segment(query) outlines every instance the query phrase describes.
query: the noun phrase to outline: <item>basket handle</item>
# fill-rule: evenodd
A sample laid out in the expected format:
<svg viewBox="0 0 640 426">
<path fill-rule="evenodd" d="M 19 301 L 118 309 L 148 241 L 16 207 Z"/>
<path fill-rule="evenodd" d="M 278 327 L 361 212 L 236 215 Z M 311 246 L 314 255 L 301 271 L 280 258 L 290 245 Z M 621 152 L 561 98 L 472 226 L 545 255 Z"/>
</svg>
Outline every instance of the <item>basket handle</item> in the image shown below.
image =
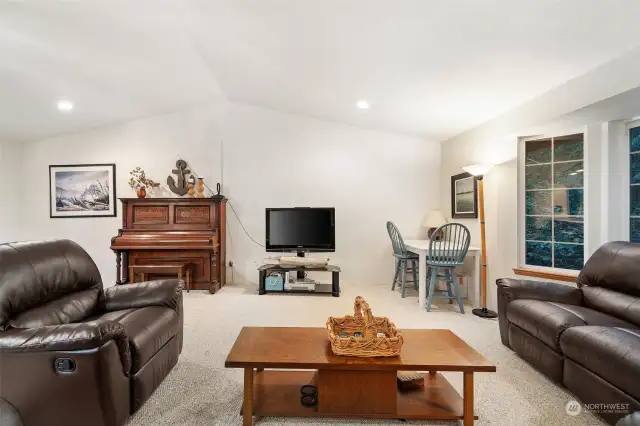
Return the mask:
<svg viewBox="0 0 640 426">
<path fill-rule="evenodd" d="M 354 303 L 354 317 L 359 320 L 363 321 L 366 326 L 373 323 L 373 317 L 371 309 L 368 303 L 361 296 L 357 296 Z"/>
</svg>

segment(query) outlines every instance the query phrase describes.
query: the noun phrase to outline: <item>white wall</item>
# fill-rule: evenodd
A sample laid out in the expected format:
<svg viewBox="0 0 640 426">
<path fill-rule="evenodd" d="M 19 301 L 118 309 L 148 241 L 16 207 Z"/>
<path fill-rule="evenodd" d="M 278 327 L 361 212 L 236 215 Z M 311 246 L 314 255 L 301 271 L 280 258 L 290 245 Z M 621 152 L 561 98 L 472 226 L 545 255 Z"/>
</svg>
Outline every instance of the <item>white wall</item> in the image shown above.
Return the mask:
<svg viewBox="0 0 640 426">
<path fill-rule="evenodd" d="M 451 222 L 451 176 L 464 172 L 461 167 L 473 164 L 499 164 L 487 173 L 484 178 L 486 242 L 487 246 L 487 304 L 490 309 L 497 309 L 496 288 L 493 284 L 497 278 L 512 276 L 512 268 L 517 266 L 517 207 L 518 203 L 517 188 L 517 138 L 504 137 L 499 139 L 471 143 L 455 140 L 444 142 L 442 146 L 442 183 L 441 204 L 443 213 Z M 481 243 L 479 219 L 454 219 L 469 228 L 471 232 L 471 245 L 479 247 Z M 465 265 L 465 269 L 469 270 L 473 265 Z"/>
<path fill-rule="evenodd" d="M 29 190 L 25 183 L 24 176 L 22 173 L 22 150 L 20 146 L 15 144 L 0 143 L 0 243 L 12 241 L 20 239 L 21 235 L 19 218 L 23 211 L 22 198 L 24 193 L 29 193 Z"/>
<path fill-rule="evenodd" d="M 25 199 L 23 222 L 30 224 L 22 238 L 71 238 L 87 249 L 99 266 L 106 286 L 115 281 L 115 257 L 109 249 L 111 237 L 115 235 L 121 223 L 120 205 L 118 218 L 72 219 L 49 219 L 48 166 L 52 164 L 96 163 L 116 163 L 118 197 L 132 197 L 135 193 L 127 186 L 128 172 L 136 166 L 144 168 L 150 178 L 164 183 L 175 163 L 177 152 L 214 187 L 220 179 L 220 141 L 224 140 L 224 191 L 248 230 L 257 241 L 264 243 L 264 207 L 297 206 L 332 206 L 336 208 L 336 252 L 329 257 L 343 268 L 343 282 L 391 283 L 393 262 L 385 222 L 392 219 L 407 236 L 419 234 L 421 218 L 428 209 L 438 209 L 440 200 L 440 144 L 395 134 L 379 132 L 237 104 L 217 104 L 207 107 L 110 126 L 83 133 L 59 137 L 24 145 L 26 156 L 21 170 L 30 193 Z M 228 212 L 229 233 L 227 259 L 235 262 L 233 274 L 236 281 L 257 282 L 256 266 L 267 254 L 247 238 L 229 207 Z M 169 195 L 168 190 L 155 195 Z"/>
</svg>

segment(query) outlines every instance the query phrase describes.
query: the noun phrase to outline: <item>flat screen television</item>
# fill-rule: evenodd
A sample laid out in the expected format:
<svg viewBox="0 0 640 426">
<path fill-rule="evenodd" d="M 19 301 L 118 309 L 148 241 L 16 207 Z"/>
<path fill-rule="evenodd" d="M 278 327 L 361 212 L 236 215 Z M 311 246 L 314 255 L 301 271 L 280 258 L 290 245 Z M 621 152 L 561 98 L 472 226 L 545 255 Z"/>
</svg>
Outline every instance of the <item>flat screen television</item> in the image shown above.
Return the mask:
<svg viewBox="0 0 640 426">
<path fill-rule="evenodd" d="M 266 251 L 271 252 L 285 251 L 294 252 L 335 252 L 335 208 L 323 208 L 297 207 L 295 208 L 266 208 Z"/>
</svg>

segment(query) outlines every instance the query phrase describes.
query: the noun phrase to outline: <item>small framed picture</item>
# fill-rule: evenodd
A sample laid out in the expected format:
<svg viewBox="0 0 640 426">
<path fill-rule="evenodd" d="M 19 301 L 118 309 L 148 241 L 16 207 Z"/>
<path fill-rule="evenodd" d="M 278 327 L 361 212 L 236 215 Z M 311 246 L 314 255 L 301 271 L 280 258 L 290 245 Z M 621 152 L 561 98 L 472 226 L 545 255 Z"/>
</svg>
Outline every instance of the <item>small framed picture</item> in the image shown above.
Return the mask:
<svg viewBox="0 0 640 426">
<path fill-rule="evenodd" d="M 451 198 L 452 218 L 478 218 L 477 188 L 477 181 L 474 176 L 468 173 L 462 173 L 451 177 Z"/>
<path fill-rule="evenodd" d="M 116 199 L 115 164 L 82 164 L 80 165 L 49 165 L 50 197 L 50 218 L 56 218 L 107 217 L 117 217 Z"/>
</svg>

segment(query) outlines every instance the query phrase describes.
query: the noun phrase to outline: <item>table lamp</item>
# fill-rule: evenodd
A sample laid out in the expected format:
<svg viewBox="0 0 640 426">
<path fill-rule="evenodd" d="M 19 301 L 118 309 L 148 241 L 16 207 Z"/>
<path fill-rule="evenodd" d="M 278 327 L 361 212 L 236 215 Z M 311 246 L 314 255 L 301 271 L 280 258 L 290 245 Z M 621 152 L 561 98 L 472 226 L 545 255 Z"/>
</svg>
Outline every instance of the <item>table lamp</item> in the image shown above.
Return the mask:
<svg viewBox="0 0 640 426">
<path fill-rule="evenodd" d="M 482 318 L 497 318 L 497 313 L 487 309 L 486 305 L 487 291 L 486 287 L 487 275 L 487 259 L 486 252 L 485 229 L 484 199 L 483 186 L 483 177 L 492 167 L 492 165 L 478 164 L 476 165 L 471 165 L 463 168 L 464 171 L 474 176 L 478 182 L 478 192 L 479 212 L 481 235 L 481 280 L 482 302 L 482 308 L 472 310 L 473 314 Z"/>
<path fill-rule="evenodd" d="M 439 226 L 447 223 L 447 221 L 443 214 L 438 210 L 430 210 L 424 217 L 422 223 L 422 227 L 429 228 L 428 235 L 429 240 Z M 437 234 L 434 240 L 439 241 L 443 239 L 444 235 L 443 236 L 441 231 L 438 236 Z"/>
</svg>

